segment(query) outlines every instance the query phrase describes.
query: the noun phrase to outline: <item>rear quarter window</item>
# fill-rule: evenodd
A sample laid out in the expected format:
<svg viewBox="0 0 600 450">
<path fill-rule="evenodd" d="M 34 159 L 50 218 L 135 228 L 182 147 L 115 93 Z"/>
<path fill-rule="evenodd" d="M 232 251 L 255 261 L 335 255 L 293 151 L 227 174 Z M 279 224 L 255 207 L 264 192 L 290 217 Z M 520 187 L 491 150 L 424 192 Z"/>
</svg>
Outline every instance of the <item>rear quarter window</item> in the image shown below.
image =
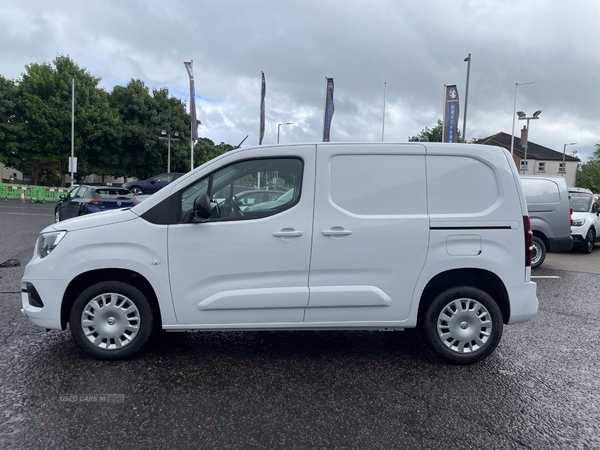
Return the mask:
<svg viewBox="0 0 600 450">
<path fill-rule="evenodd" d="M 490 166 L 475 158 L 456 156 L 431 155 L 427 157 L 428 202 L 430 214 L 472 214 L 484 212 L 498 202 L 500 198 L 500 191 L 495 171 Z"/>
<path fill-rule="evenodd" d="M 521 179 L 521 182 L 526 199 L 528 204 L 556 203 L 560 203 L 560 194 L 558 184 L 550 180 L 545 180 Z"/>
</svg>

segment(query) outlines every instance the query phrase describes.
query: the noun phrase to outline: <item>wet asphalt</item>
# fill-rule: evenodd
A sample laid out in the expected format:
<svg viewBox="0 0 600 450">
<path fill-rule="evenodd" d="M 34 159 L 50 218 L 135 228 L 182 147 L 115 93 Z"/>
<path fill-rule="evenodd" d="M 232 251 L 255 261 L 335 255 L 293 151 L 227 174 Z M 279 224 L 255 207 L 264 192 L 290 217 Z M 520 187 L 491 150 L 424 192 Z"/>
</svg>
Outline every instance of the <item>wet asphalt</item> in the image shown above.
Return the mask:
<svg viewBox="0 0 600 450">
<path fill-rule="evenodd" d="M 188 449 L 354 448 L 463 449 L 600 449 L 600 327 L 596 316 L 600 299 L 600 244 L 591 256 L 574 253 L 551 255 L 534 276 L 560 278 L 536 278 L 541 309 L 532 322 L 508 327 L 495 354 L 479 364 L 465 367 L 446 365 L 431 353 L 414 330 L 399 332 L 228 332 L 160 334 L 144 354 L 131 361 L 108 362 L 93 360 L 76 347 L 68 332 L 46 331 L 31 324 L 20 312 L 20 277 L 32 254 L 37 233 L 53 221 L 51 204 L 27 204 L 0 201 L 0 264 L 13 259 L 20 266 L 0 268 L 0 449 L 78 449 L 165 448 Z"/>
</svg>

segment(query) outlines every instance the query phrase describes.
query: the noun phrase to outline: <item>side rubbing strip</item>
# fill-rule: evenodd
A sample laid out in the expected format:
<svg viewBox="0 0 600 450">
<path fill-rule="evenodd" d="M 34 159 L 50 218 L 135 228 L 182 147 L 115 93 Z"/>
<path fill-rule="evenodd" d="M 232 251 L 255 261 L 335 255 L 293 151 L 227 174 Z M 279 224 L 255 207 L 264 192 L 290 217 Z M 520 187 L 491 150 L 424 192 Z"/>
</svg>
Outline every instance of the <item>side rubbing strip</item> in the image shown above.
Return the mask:
<svg viewBox="0 0 600 450">
<path fill-rule="evenodd" d="M 454 227 L 443 227 L 433 226 L 429 228 L 431 229 L 429 230 L 474 230 L 491 229 L 489 230 L 496 229 L 511 229 L 511 227 L 509 226 L 476 226 Z"/>
</svg>

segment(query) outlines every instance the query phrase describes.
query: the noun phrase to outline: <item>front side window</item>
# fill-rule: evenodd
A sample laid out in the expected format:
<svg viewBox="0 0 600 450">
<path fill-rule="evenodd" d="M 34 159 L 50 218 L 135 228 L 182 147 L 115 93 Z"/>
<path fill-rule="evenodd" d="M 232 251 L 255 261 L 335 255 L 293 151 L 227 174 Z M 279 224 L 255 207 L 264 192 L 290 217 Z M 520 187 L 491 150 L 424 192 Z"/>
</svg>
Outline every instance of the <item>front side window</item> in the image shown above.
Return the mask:
<svg viewBox="0 0 600 450">
<path fill-rule="evenodd" d="M 300 193 L 303 165 L 302 160 L 295 158 L 281 158 L 277 159 L 267 159 L 245 160 L 222 168 L 192 185 L 182 191 L 181 200 L 180 221 L 184 223 L 190 223 L 194 216 L 194 204 L 197 198 L 203 195 L 208 195 L 211 201 L 212 212 L 210 222 L 253 219 L 273 215 L 291 207 L 297 203 Z"/>
</svg>

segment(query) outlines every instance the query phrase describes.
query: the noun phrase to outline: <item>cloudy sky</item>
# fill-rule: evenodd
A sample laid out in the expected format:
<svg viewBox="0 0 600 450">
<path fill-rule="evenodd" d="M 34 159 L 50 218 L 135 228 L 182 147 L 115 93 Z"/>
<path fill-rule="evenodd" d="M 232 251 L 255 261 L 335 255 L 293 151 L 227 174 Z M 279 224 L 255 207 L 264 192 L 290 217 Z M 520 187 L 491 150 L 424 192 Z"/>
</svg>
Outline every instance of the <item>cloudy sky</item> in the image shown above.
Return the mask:
<svg viewBox="0 0 600 450">
<path fill-rule="evenodd" d="M 19 79 L 26 64 L 49 62 L 58 54 L 67 54 L 94 75 L 102 78 L 101 86 L 108 90 L 138 77 L 150 87 L 167 87 L 173 95 L 189 102 L 189 85 L 183 61 L 194 59 L 199 134 L 215 141 L 237 145 L 248 134 L 245 146 L 258 144 L 260 89 L 260 73 L 264 70 L 267 82 L 265 144 L 276 143 L 278 123 L 294 122 L 281 128 L 280 142 L 313 142 L 321 140 L 326 75 L 335 79 L 335 110 L 331 132 L 331 141 L 381 141 L 384 84 L 387 80 L 385 127 L 385 140 L 404 142 L 442 117 L 443 84 L 456 84 L 461 98 L 460 128 L 462 132 L 468 54 L 472 53 L 466 134 L 467 140 L 512 131 L 515 83 L 536 82 L 517 89 L 517 109 L 530 114 L 541 108 L 540 120 L 531 122 L 530 140 L 561 152 L 565 143 L 577 142 L 566 151 L 576 150 L 584 162 L 600 140 L 600 48 L 599 42 L 600 2 L 593 0 L 298 0 L 53 0 L 3 0 L 0 15 L 0 74 Z M 516 135 L 524 122 L 515 122 Z"/>
</svg>

